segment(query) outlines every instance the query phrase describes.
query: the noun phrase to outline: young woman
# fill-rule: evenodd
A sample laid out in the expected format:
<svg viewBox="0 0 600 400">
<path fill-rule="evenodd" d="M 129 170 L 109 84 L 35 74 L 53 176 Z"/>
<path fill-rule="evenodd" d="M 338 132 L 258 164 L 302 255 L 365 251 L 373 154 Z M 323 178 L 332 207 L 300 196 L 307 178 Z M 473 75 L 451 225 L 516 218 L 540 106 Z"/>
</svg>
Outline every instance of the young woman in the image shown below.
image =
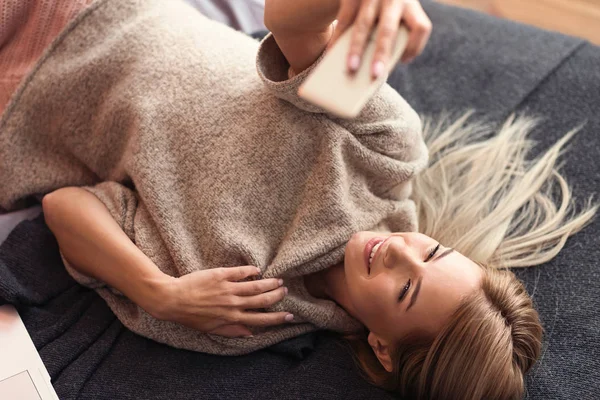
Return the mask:
<svg viewBox="0 0 600 400">
<path fill-rule="evenodd" d="M 44 217 L 57 238 L 68 271 L 76 280 L 97 290 L 125 325 L 135 332 L 176 347 L 225 355 L 243 354 L 318 328 L 342 332 L 351 344 L 370 381 L 414 398 L 475 399 L 510 399 L 523 395 L 523 376 L 540 355 L 542 328 L 531 300 L 513 273 L 499 268 L 538 265 L 555 256 L 569 236 L 583 227 L 594 215 L 594 206 L 574 215 L 569 188 L 554 166 L 569 133 L 538 160 L 527 161 L 529 119 L 509 120 L 495 135 L 463 118 L 452 124 L 422 129 L 417 115 L 395 90 L 384 84 L 355 121 L 338 119 L 296 97 L 297 89 L 334 39 L 352 23 L 359 24 L 348 59 L 349 73 L 359 65 L 366 33 L 377 17 L 383 29 L 372 75 L 383 73 L 393 35 L 401 18 L 413 30 L 409 58 L 422 50 L 430 25 L 416 1 L 269 1 L 264 18 L 272 33 L 260 44 L 219 24 L 207 20 L 180 2 L 103 0 L 86 7 L 65 27 L 12 96 L 0 123 L 0 208 L 14 209 L 31 196 L 43 195 Z M 563 193 L 558 205 L 552 200 L 556 182 Z"/>
</svg>

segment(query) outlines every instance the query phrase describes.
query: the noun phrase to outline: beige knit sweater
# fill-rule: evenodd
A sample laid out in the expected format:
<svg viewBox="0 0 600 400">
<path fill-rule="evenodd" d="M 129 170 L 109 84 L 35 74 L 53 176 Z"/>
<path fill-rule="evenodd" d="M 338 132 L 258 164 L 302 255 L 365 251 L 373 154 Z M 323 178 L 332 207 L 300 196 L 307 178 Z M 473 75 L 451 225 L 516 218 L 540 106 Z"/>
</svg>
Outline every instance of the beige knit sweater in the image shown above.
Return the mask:
<svg viewBox="0 0 600 400">
<path fill-rule="evenodd" d="M 0 122 L 0 208 L 17 209 L 23 199 L 69 185 L 85 186 L 103 202 L 129 237 L 166 273 L 177 277 L 199 269 L 256 264 L 265 278 L 282 277 L 291 292 L 270 310 L 287 310 L 295 315 L 294 323 L 268 328 L 252 328 L 255 337 L 234 339 L 198 332 L 178 324 L 156 320 L 118 292 L 67 267 L 71 275 L 82 284 L 95 288 L 123 323 L 134 332 L 172 346 L 197 351 L 228 355 L 243 354 L 318 328 L 352 333 L 361 325 L 332 301 L 311 298 L 303 283 L 303 276 L 342 262 L 347 241 L 355 231 L 379 229 L 399 231 L 416 230 L 415 204 L 407 198 L 410 192 L 409 179 L 426 165 L 427 155 L 417 114 L 394 89 L 384 84 L 356 120 L 340 120 L 297 98 L 297 88 L 313 68 L 287 80 L 288 64 L 271 35 L 260 44 L 241 33 L 207 19 L 183 2 L 158 0 L 99 0 L 81 13 L 63 31 L 13 97 Z"/>
</svg>

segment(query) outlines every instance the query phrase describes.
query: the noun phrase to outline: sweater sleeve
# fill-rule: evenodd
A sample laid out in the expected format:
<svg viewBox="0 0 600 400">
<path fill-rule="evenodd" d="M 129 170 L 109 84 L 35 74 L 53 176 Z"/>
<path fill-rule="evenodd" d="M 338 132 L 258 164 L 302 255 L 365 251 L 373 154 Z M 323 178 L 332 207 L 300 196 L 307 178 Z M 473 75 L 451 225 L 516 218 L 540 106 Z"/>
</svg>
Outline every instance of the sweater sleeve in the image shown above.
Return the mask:
<svg viewBox="0 0 600 400">
<path fill-rule="evenodd" d="M 423 166 L 427 158 L 427 149 L 422 138 L 422 129 L 420 119 L 418 115 L 399 93 L 386 83 L 381 85 L 356 118 L 352 119 L 345 119 L 334 116 L 322 108 L 306 101 L 298 96 L 298 90 L 304 81 L 324 57 L 324 53 L 308 68 L 292 78 L 288 78 L 289 63 L 270 32 L 261 42 L 257 56 L 257 69 L 260 77 L 269 91 L 278 98 L 284 100 L 309 113 L 322 114 L 334 123 L 350 132 L 366 147 L 376 152 L 395 159 L 407 162 L 416 162 Z"/>
<path fill-rule="evenodd" d="M 94 186 L 82 187 L 96 196 L 107 208 L 112 216 L 121 228 L 131 240 L 135 243 L 134 219 L 138 205 L 138 197 L 134 191 L 116 182 L 104 182 Z M 104 283 L 86 275 L 73 268 L 61 254 L 65 267 L 70 275 L 80 284 L 95 289 L 105 287 Z M 121 293 L 112 288 L 115 293 L 119 294 Z"/>
</svg>

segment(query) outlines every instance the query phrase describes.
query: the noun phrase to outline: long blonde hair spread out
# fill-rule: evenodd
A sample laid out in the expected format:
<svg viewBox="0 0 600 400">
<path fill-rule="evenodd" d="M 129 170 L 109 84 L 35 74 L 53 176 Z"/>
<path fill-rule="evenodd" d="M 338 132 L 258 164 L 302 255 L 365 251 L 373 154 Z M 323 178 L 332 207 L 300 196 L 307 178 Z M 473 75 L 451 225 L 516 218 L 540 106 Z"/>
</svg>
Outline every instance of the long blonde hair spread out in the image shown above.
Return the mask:
<svg viewBox="0 0 600 400">
<path fill-rule="evenodd" d="M 590 198 L 582 208 L 575 205 L 569 185 L 559 171 L 558 161 L 567 143 L 576 133 L 576 129 L 568 133 L 541 155 L 533 159 L 527 157 L 536 143 L 527 137 L 537 124 L 534 118 L 510 116 L 496 133 L 490 124 L 469 121 L 471 112 L 451 123 L 446 115 L 434 124 L 430 119 L 424 122 L 424 137 L 430 151 L 430 166 L 413 181 L 413 194 L 419 218 L 419 231 L 460 252 L 480 265 L 485 271 L 481 289 L 464 299 L 442 331 L 432 340 L 416 334 L 402 339 L 396 346 L 393 359 L 395 367 L 392 373 L 385 372 L 363 335 L 347 338 L 365 375 L 375 384 L 413 399 L 520 399 L 524 392 L 524 375 L 540 357 L 543 331 L 538 315 L 522 283 L 507 269 L 540 265 L 552 259 L 563 247 L 568 237 L 579 231 L 591 221 L 597 210 Z"/>
</svg>

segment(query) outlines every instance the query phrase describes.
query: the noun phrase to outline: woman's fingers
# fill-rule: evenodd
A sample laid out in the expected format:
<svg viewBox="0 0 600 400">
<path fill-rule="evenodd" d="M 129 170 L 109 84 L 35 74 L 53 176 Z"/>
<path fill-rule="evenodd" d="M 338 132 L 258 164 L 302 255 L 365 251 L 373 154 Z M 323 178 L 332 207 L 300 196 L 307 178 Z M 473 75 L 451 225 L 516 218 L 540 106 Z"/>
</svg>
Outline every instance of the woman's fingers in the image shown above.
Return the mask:
<svg viewBox="0 0 600 400">
<path fill-rule="evenodd" d="M 284 298 L 288 291 L 288 289 L 282 286 L 281 288 L 264 293 L 252 296 L 240 297 L 240 307 L 246 309 L 253 309 L 266 308 L 270 307 Z"/>
<path fill-rule="evenodd" d="M 217 270 L 224 280 L 234 281 L 234 282 L 243 280 L 249 277 L 255 276 L 260 274 L 260 269 L 255 266 L 240 266 L 238 267 L 234 267 L 218 268 Z"/>
<path fill-rule="evenodd" d="M 371 32 L 378 13 L 380 0 L 363 0 L 354 24 L 347 63 L 350 72 L 356 72 L 360 66 L 363 53 L 368 39 Z"/>
<path fill-rule="evenodd" d="M 286 312 L 274 312 L 270 313 L 256 312 L 243 312 L 235 317 L 236 323 L 240 323 L 245 325 L 254 326 L 267 326 L 280 325 L 288 322 L 292 322 L 294 317 L 293 314 Z"/>
<path fill-rule="evenodd" d="M 233 294 L 240 296 L 251 296 L 260 294 L 271 291 L 280 287 L 284 284 L 282 279 L 271 278 L 273 279 L 263 279 L 250 282 L 238 282 L 232 283 L 232 290 Z"/>
<path fill-rule="evenodd" d="M 411 61 L 422 52 L 428 42 L 432 27 L 432 23 L 420 4 L 418 0 L 406 0 L 405 2 L 403 19 L 409 30 L 409 37 L 407 46 L 403 54 L 401 61 L 406 63 Z"/>
<path fill-rule="evenodd" d="M 371 70 L 371 76 L 375 79 L 382 75 L 385 71 L 388 64 L 393 46 L 395 42 L 403 10 L 403 2 L 399 0 L 384 0 L 380 12 L 378 27 L 378 33 L 376 39 L 376 47 Z"/>
<path fill-rule="evenodd" d="M 430 35 L 432 24 L 418 0 L 340 0 L 340 7 L 334 32 L 328 46 L 330 48 L 349 27 L 353 25 L 353 29 L 347 61 L 347 70 L 352 73 L 356 72 L 360 67 L 366 46 L 377 19 L 379 27 L 376 42 L 376 48 L 371 70 L 371 74 L 374 79 L 380 76 L 388 70 L 391 53 L 395 42 L 400 23 L 403 19 L 410 32 L 407 46 L 402 57 L 402 62 L 409 62 L 422 52 L 426 45 Z"/>
</svg>

